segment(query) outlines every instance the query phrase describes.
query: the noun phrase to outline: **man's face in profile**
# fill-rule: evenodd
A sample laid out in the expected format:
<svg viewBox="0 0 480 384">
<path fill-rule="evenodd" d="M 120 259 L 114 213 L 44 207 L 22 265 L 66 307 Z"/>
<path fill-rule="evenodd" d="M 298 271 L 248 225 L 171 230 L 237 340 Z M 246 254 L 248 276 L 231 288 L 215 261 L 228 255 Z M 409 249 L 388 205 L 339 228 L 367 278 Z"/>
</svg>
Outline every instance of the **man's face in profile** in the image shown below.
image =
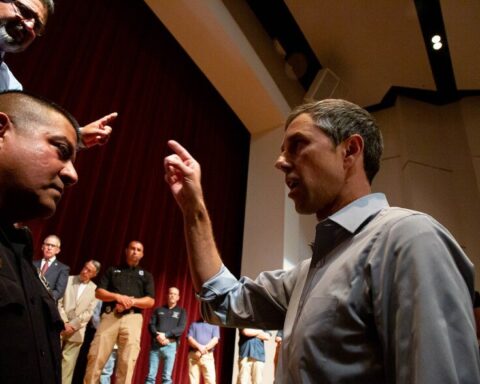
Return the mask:
<svg viewBox="0 0 480 384">
<path fill-rule="evenodd" d="M 33 41 L 33 40 L 43 32 L 47 19 L 47 11 L 40 0 L 17 0 L 10 2 L 0 2 L 0 51 L 13 53 L 25 50 Z"/>
<path fill-rule="evenodd" d="M 45 110 L 37 122 L 18 122 L 28 127 L 16 127 L 12 121 L 11 126 L 3 135 L 0 150 L 0 157 L 2 172 L 2 187 L 8 197 L 4 199 L 4 204 L 9 205 L 8 209 L 15 215 L 14 220 L 26 220 L 34 218 L 48 217 L 53 214 L 66 186 L 74 184 L 78 179 L 73 163 L 75 156 L 77 137 L 75 129 L 65 117 L 56 111 Z"/>
<path fill-rule="evenodd" d="M 285 173 L 285 184 L 290 189 L 288 196 L 294 201 L 297 212 L 303 214 L 311 214 L 316 213 L 318 218 L 323 218 L 335 212 L 336 205 L 340 199 L 344 185 L 345 173 L 341 146 L 335 146 L 331 139 L 320 129 L 316 127 L 311 117 L 304 113 L 294 119 L 286 129 L 281 154 L 276 163 L 276 167 Z"/>
</svg>

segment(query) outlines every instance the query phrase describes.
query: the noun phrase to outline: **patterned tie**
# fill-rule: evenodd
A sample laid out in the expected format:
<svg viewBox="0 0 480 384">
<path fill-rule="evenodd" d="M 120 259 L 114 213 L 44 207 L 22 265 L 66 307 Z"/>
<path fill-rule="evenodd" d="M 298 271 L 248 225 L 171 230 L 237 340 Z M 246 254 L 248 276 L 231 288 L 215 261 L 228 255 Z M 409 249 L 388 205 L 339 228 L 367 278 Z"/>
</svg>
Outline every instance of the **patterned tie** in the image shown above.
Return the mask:
<svg viewBox="0 0 480 384">
<path fill-rule="evenodd" d="M 47 260 L 44 260 L 44 264 L 41 270 L 41 274 L 44 276 L 46 272 L 49 267 L 49 264 Z"/>
</svg>

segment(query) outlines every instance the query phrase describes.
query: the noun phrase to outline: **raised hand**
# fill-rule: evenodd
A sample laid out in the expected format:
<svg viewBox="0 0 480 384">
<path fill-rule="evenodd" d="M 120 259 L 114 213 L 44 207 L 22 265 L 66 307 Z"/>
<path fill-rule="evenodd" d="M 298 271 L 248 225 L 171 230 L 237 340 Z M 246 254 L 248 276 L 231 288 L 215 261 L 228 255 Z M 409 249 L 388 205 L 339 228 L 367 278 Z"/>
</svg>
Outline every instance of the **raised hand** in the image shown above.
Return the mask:
<svg viewBox="0 0 480 384">
<path fill-rule="evenodd" d="M 174 154 L 168 156 L 164 159 L 165 175 L 165 179 L 171 190 L 174 197 L 184 213 L 189 207 L 193 207 L 199 204 L 203 204 L 203 194 L 201 184 L 201 171 L 199 163 L 191 156 L 189 152 L 176 141 L 170 140 L 167 145 L 173 150 Z"/>
<path fill-rule="evenodd" d="M 83 144 L 86 148 L 90 148 L 96 145 L 101 145 L 105 144 L 108 140 L 112 132 L 112 128 L 109 124 L 113 122 L 119 114 L 115 112 L 103 117 L 81 128 L 80 127 L 81 139 Z"/>
</svg>

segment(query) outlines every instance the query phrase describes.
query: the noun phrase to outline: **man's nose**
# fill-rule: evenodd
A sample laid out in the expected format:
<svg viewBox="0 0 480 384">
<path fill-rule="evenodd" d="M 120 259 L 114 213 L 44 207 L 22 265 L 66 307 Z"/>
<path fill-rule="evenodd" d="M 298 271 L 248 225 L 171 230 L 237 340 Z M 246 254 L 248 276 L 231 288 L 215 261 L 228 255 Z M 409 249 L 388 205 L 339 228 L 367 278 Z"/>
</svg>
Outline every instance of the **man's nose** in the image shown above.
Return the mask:
<svg viewBox="0 0 480 384">
<path fill-rule="evenodd" d="M 72 162 L 68 161 L 65 166 L 60 172 L 60 176 L 65 185 L 66 186 L 70 186 L 75 184 L 78 180 L 78 175 L 74 166 Z"/>
<path fill-rule="evenodd" d="M 289 162 L 287 160 L 284 154 L 281 154 L 277 159 L 274 166 L 278 169 L 286 173 L 291 166 Z"/>
<path fill-rule="evenodd" d="M 32 39 L 36 38 L 37 34 L 35 26 L 36 26 L 36 20 L 33 18 L 27 18 L 29 19 L 22 18 L 21 21 L 25 31 L 27 31 L 30 36 L 30 39 Z"/>
<path fill-rule="evenodd" d="M 31 18 L 27 19 L 22 19 L 22 22 L 25 27 L 26 28 L 30 30 L 34 31 L 35 25 L 36 22 L 34 18 Z"/>
</svg>

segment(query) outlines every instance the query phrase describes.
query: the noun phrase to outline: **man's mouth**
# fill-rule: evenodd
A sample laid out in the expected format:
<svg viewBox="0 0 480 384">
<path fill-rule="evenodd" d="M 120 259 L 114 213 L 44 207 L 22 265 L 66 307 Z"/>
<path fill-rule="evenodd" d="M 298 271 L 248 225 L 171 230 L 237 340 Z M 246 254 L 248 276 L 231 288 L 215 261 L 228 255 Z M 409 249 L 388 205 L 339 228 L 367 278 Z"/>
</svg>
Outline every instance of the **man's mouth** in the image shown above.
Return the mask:
<svg viewBox="0 0 480 384">
<path fill-rule="evenodd" d="M 299 183 L 298 179 L 292 178 L 286 178 L 286 182 L 285 180 L 287 186 L 291 191 L 298 187 Z"/>
<path fill-rule="evenodd" d="M 25 39 L 25 30 L 23 24 L 17 20 L 9 22 L 5 25 L 5 29 L 8 34 L 13 40 L 13 44 L 16 44 L 21 45 Z"/>
<path fill-rule="evenodd" d="M 58 191 L 60 195 L 63 195 L 63 187 L 59 186 L 55 184 L 53 184 L 49 186 L 49 188 L 54 190 Z"/>
</svg>

